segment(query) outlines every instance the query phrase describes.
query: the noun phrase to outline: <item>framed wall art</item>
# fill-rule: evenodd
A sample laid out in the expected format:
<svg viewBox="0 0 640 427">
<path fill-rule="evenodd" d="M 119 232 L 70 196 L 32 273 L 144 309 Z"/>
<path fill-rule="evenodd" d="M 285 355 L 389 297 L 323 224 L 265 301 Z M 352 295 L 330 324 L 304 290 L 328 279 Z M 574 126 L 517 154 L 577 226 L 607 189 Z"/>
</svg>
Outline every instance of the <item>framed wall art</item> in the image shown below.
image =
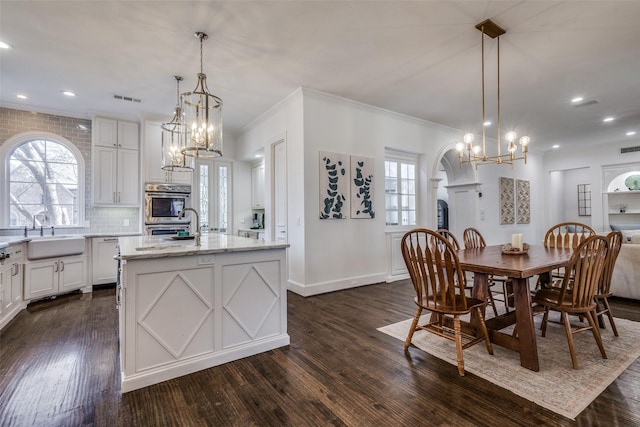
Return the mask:
<svg viewBox="0 0 640 427">
<path fill-rule="evenodd" d="M 319 183 L 320 191 L 319 195 L 320 219 L 340 219 L 347 218 L 346 212 L 349 212 L 349 201 L 348 197 L 349 187 L 349 156 L 345 154 L 325 152 L 320 151 L 319 154 Z"/>
<path fill-rule="evenodd" d="M 375 218 L 375 213 L 373 205 L 374 185 L 373 187 L 374 167 L 374 159 L 369 157 L 351 156 L 350 160 L 351 164 L 351 192 L 351 218 L 363 218 L 370 219 Z"/>
<path fill-rule="evenodd" d="M 516 223 L 521 224 L 526 224 L 530 223 L 530 181 L 524 180 L 516 179 Z"/>
<path fill-rule="evenodd" d="M 500 224 L 515 224 L 515 210 L 514 183 L 514 179 L 510 178 L 500 177 L 499 180 L 500 204 Z"/>
</svg>

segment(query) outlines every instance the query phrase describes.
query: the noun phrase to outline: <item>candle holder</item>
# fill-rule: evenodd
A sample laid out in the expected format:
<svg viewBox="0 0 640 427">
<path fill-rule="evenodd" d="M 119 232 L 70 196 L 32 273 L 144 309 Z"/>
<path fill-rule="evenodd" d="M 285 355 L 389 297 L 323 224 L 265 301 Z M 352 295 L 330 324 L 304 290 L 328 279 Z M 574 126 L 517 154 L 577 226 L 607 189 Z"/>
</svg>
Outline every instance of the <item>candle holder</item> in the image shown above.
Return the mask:
<svg viewBox="0 0 640 427">
<path fill-rule="evenodd" d="M 512 246 L 512 244 L 508 243 L 504 245 L 502 245 L 502 253 L 505 254 L 511 255 L 515 255 L 528 254 L 529 244 L 525 243 L 522 244 L 522 249 L 515 247 Z"/>
</svg>

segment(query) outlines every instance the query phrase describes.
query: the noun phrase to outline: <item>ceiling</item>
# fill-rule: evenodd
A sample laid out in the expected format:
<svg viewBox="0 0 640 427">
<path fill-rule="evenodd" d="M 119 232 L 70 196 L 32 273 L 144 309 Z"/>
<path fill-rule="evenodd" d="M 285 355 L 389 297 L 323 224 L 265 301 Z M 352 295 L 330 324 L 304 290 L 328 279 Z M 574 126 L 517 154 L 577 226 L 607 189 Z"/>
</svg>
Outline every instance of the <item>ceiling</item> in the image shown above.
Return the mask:
<svg viewBox="0 0 640 427">
<path fill-rule="evenodd" d="M 608 143 L 638 144 L 640 129 L 640 2 L 630 1 L 272 1 L 0 1 L 0 39 L 13 45 L 13 49 L 0 51 L 0 106 L 88 118 L 95 113 L 168 121 L 176 103 L 175 74 L 185 77 L 180 92 L 194 89 L 200 65 L 198 40 L 192 34 L 201 30 L 210 36 L 204 43 L 204 67 L 210 91 L 223 99 L 225 132 L 235 133 L 299 87 L 317 90 L 466 131 L 481 132 L 481 34 L 474 26 L 488 17 L 508 31 L 500 38 L 502 131 L 512 128 L 531 137 L 531 151 L 547 151 L 556 143 L 563 148 Z M 496 123 L 496 41 L 486 38 L 487 119 Z M 571 104 L 571 99 L 579 95 L 592 104 L 578 107 Z M 139 99 L 140 103 L 114 99 L 114 94 Z M 73 99 L 62 95 L 62 89 L 78 93 Z M 487 136 L 496 136 L 495 124 L 487 129 Z M 605 116 L 615 116 L 614 122 L 602 123 Z M 29 96 L 25 101 L 16 98 L 18 92 Z M 633 129 L 639 133 L 633 137 L 624 134 Z"/>
</svg>

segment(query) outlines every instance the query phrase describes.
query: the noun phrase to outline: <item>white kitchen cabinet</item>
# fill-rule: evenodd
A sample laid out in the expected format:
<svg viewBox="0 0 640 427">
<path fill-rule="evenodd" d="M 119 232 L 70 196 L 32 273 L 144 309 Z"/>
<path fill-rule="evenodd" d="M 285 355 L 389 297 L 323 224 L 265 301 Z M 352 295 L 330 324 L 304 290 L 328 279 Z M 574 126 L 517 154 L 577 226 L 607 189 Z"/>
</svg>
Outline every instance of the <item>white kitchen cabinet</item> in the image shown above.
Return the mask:
<svg viewBox="0 0 640 427">
<path fill-rule="evenodd" d="M 139 177 L 139 163 L 138 124 L 133 122 L 124 122 L 112 119 L 100 118 L 95 118 L 93 122 L 93 145 L 92 149 L 93 165 L 93 204 L 107 206 L 139 206 L 140 202 L 139 193 L 140 182 Z"/>
<path fill-rule="evenodd" d="M 153 122 L 147 121 L 145 124 L 143 151 L 145 183 L 170 183 L 191 184 L 193 172 L 174 172 L 161 169 L 162 158 L 162 147 L 161 126 L 161 122 Z"/>
<path fill-rule="evenodd" d="M 10 321 L 22 308 L 23 286 L 23 252 L 23 244 L 10 245 L 5 251 L 10 257 L 6 259 L 0 265 L 0 329 Z"/>
<path fill-rule="evenodd" d="M 118 237 L 101 237 L 101 238 L 92 238 L 92 259 L 91 263 L 92 267 L 92 284 L 95 285 L 107 284 L 116 282 L 117 274 L 117 261 L 112 258 L 117 252 Z"/>
<path fill-rule="evenodd" d="M 264 163 L 262 163 L 253 166 L 251 171 L 252 181 L 251 193 L 252 207 L 254 209 L 264 209 L 265 205 L 264 201 L 265 199 L 264 195 L 265 189 L 265 168 Z"/>
<path fill-rule="evenodd" d="M 24 300 L 36 299 L 72 291 L 86 286 L 86 256 L 71 256 L 69 257 L 54 258 L 28 262 L 25 269 Z"/>
</svg>

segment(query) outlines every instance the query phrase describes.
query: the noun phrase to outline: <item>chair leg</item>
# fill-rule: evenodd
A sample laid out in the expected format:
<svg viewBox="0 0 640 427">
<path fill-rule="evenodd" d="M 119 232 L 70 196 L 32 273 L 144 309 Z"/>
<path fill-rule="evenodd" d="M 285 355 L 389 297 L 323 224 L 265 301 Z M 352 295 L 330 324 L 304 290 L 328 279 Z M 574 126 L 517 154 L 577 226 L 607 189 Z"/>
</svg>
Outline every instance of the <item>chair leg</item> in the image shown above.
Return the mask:
<svg viewBox="0 0 640 427">
<path fill-rule="evenodd" d="M 587 312 L 585 313 L 590 325 L 593 332 L 594 337 L 602 355 L 603 359 L 607 359 L 607 357 L 602 341 L 599 329 L 596 323 L 595 318 L 596 316 L 595 311 Z"/>
<path fill-rule="evenodd" d="M 493 355 L 493 350 L 492 346 L 486 325 L 483 318 L 482 313 L 479 307 L 476 309 L 478 313 L 478 318 L 480 322 L 480 327 L 484 335 L 485 343 L 487 350 L 490 355 Z"/>
<path fill-rule="evenodd" d="M 495 317 L 499 316 L 498 315 L 498 314 L 495 302 L 491 289 L 488 290 L 488 295 L 489 301 L 492 307 L 494 314 Z"/>
<path fill-rule="evenodd" d="M 458 372 L 460 376 L 465 376 L 464 369 L 463 351 L 462 344 L 462 339 L 460 321 L 459 315 L 455 315 L 453 320 L 454 324 L 455 341 L 456 345 L 457 360 Z"/>
<path fill-rule="evenodd" d="M 571 357 L 573 369 L 577 369 L 579 368 L 575 351 L 574 341 L 572 336 L 573 334 L 567 313 L 565 312 L 561 312 L 561 317 L 565 326 L 565 330 Z"/>
<path fill-rule="evenodd" d="M 546 331 L 549 313 L 549 307 L 545 307 L 545 310 L 541 324 L 541 333 L 542 337 L 545 337 L 546 335 Z"/>
<path fill-rule="evenodd" d="M 411 344 L 412 337 L 415 331 L 422 311 L 422 307 L 418 307 L 414 316 L 407 338 L 406 338 L 404 346 L 404 349 L 406 352 Z"/>
<path fill-rule="evenodd" d="M 613 331 L 615 336 L 617 337 L 619 336 L 614 320 L 609 303 L 608 304 L 608 300 L 606 297 L 603 299 L 603 303 L 605 307 L 606 311 L 608 317 Z"/>
</svg>

